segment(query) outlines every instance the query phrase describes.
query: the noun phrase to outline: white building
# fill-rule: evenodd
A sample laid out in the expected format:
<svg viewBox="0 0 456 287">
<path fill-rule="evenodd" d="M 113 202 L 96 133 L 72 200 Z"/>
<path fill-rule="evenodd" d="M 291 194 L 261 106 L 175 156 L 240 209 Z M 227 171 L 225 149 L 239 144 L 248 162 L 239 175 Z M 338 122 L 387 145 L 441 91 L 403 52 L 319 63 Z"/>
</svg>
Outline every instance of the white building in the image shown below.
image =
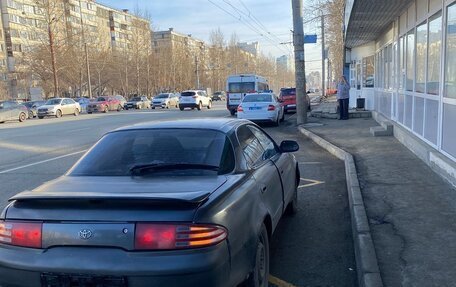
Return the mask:
<svg viewBox="0 0 456 287">
<path fill-rule="evenodd" d="M 255 56 L 255 57 L 259 55 L 260 51 L 259 42 L 254 42 L 250 43 L 246 42 L 240 42 L 239 44 L 238 42 L 238 47 L 242 50 L 251 54 Z"/>
<path fill-rule="evenodd" d="M 276 59 L 276 62 L 277 68 L 281 68 L 285 70 L 291 71 L 292 69 L 291 61 L 290 57 L 286 55 L 282 55 Z"/>
<path fill-rule="evenodd" d="M 394 123 L 395 136 L 430 166 L 456 185 L 456 0 L 411 0 L 375 1 L 347 0 L 345 25 L 346 29 L 347 65 L 349 69 L 351 89 L 350 102 L 352 106 L 356 105 L 356 98 L 362 97 L 366 99 L 367 108 L 382 115 Z"/>
</svg>

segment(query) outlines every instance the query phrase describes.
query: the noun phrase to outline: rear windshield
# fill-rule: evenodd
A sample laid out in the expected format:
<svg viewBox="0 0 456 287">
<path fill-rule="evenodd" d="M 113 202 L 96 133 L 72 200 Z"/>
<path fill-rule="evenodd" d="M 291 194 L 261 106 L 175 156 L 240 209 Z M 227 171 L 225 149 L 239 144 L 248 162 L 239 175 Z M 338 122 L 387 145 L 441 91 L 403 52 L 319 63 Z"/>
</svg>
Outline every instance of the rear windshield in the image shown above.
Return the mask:
<svg viewBox="0 0 456 287">
<path fill-rule="evenodd" d="M 106 101 L 107 99 L 103 97 L 99 97 L 98 99 L 97 97 L 97 101 Z"/>
<path fill-rule="evenodd" d="M 296 90 L 295 88 L 291 88 L 289 89 L 282 89 L 281 91 L 281 95 L 284 96 L 295 96 L 296 94 Z"/>
<path fill-rule="evenodd" d="M 272 97 L 271 95 L 261 94 L 253 94 L 249 95 L 246 95 L 243 100 L 243 102 L 272 102 Z"/>
<path fill-rule="evenodd" d="M 181 93 L 182 98 L 183 97 L 187 97 L 196 95 L 196 93 L 194 92 L 185 92 Z"/>
<path fill-rule="evenodd" d="M 187 170 L 155 170 L 150 175 L 169 173 L 173 175 L 196 175 L 225 174 L 231 172 L 234 168 L 234 155 L 231 143 L 223 132 L 199 129 L 152 129 L 150 130 L 134 130 L 114 132 L 103 137 L 85 157 L 70 171 L 69 175 L 74 176 L 130 176 L 132 167 L 140 165 L 154 164 L 161 165 L 184 164 L 205 165 L 218 167 L 218 171 L 201 169 Z"/>
<path fill-rule="evenodd" d="M 168 98 L 168 94 L 160 94 L 154 98 L 158 99 L 163 98 Z"/>
<path fill-rule="evenodd" d="M 245 93 L 254 92 L 255 90 L 255 83 L 253 82 L 244 82 L 240 83 L 229 83 L 229 88 L 228 92 L 233 93 Z"/>
<path fill-rule="evenodd" d="M 133 101 L 141 101 L 141 98 L 139 97 L 134 97 L 130 100 Z"/>
</svg>

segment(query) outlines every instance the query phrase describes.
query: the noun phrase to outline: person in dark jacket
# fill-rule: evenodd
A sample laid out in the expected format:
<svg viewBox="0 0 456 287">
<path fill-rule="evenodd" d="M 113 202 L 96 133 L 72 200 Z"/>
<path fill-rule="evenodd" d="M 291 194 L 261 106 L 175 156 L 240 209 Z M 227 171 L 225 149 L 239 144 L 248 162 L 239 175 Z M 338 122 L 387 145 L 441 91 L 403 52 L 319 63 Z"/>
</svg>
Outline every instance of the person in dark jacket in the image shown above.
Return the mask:
<svg viewBox="0 0 456 287">
<path fill-rule="evenodd" d="M 339 105 L 340 120 L 348 120 L 349 116 L 348 110 L 349 104 L 349 93 L 350 87 L 345 77 L 341 76 L 337 85 L 337 97 Z"/>
</svg>

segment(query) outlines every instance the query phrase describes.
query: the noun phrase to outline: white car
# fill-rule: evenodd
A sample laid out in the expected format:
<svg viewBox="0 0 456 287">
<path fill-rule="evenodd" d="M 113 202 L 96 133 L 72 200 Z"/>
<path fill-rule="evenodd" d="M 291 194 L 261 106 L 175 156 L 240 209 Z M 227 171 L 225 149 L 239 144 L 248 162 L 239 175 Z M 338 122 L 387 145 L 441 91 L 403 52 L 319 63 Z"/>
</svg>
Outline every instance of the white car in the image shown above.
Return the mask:
<svg viewBox="0 0 456 287">
<path fill-rule="evenodd" d="M 69 98 L 54 98 L 49 100 L 43 105 L 38 108 L 37 113 L 38 119 L 42 119 L 47 116 L 53 116 L 59 118 L 64 115 L 72 115 L 77 116 L 81 113 L 81 108 L 80 104 Z"/>
<path fill-rule="evenodd" d="M 279 101 L 276 95 L 272 93 L 255 93 L 253 94 L 247 94 L 243 99 L 241 103 L 237 109 L 237 118 L 250 120 L 256 122 L 271 122 L 278 126 L 280 122 L 284 120 L 284 112 L 282 104 Z"/>
<path fill-rule="evenodd" d="M 154 109 L 157 107 L 166 108 L 175 107 L 177 108 L 179 104 L 179 100 L 177 94 L 169 93 L 161 93 L 153 98 L 152 103 L 152 109 Z"/>
<path fill-rule="evenodd" d="M 201 111 L 202 107 L 207 107 L 209 110 L 212 106 L 212 102 L 211 98 L 207 95 L 205 91 L 199 90 L 188 90 L 182 92 L 179 98 L 179 107 L 182 112 L 185 108 L 189 108 L 193 109 L 196 108 Z"/>
</svg>

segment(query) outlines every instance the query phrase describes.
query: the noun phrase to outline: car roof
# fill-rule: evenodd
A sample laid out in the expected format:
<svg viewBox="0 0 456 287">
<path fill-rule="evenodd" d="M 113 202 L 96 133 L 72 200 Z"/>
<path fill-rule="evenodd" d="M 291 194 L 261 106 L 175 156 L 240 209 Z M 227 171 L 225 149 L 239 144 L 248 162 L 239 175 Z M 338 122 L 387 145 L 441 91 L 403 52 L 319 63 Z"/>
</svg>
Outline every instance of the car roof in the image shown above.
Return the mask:
<svg viewBox="0 0 456 287">
<path fill-rule="evenodd" d="M 233 129 L 242 124 L 250 123 L 249 121 L 232 118 L 220 118 L 216 119 L 212 118 L 201 118 L 197 119 L 183 120 L 178 120 L 159 122 L 149 122 L 141 123 L 130 126 L 122 127 L 118 129 L 114 130 L 114 132 L 130 130 L 157 129 L 198 129 L 217 130 L 226 133 Z"/>
</svg>

